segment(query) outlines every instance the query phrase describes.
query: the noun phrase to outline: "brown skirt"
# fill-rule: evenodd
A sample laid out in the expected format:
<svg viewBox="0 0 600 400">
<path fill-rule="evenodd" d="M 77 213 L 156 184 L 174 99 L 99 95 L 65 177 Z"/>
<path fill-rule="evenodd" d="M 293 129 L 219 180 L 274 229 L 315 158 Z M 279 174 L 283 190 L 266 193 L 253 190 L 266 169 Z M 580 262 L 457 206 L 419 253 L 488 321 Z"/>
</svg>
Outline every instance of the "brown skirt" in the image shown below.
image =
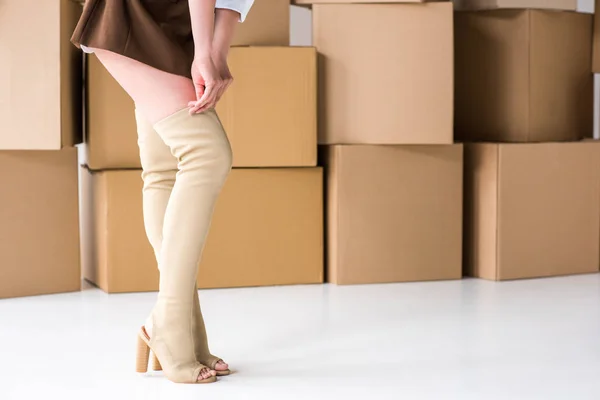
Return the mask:
<svg viewBox="0 0 600 400">
<path fill-rule="evenodd" d="M 164 71 L 190 78 L 194 49 L 188 0 L 86 0 L 82 16 L 73 34 L 71 41 L 78 47 L 82 45 L 92 48 L 102 49 L 117 53 Z"/>
</svg>

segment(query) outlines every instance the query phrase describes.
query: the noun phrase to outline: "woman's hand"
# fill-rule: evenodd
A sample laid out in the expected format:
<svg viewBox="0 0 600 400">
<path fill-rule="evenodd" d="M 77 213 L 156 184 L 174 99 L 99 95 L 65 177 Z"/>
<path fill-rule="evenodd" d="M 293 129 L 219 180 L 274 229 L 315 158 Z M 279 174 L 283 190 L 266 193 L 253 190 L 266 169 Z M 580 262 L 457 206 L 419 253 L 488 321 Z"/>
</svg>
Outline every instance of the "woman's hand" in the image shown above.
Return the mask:
<svg viewBox="0 0 600 400">
<path fill-rule="evenodd" d="M 192 101 L 187 104 L 190 109 L 190 114 L 197 114 L 205 111 L 209 109 L 214 108 L 220 96 L 226 87 L 225 82 L 211 57 L 205 57 L 207 58 L 195 59 L 192 65 L 191 73 L 196 94 L 196 101 Z"/>
<path fill-rule="evenodd" d="M 216 68 L 222 80 L 222 84 L 219 91 L 217 95 L 217 102 L 219 101 L 225 92 L 229 87 L 233 81 L 233 77 L 229 69 L 227 61 L 227 54 L 223 55 L 219 54 L 220 55 L 213 56 L 213 61 Z"/>
</svg>

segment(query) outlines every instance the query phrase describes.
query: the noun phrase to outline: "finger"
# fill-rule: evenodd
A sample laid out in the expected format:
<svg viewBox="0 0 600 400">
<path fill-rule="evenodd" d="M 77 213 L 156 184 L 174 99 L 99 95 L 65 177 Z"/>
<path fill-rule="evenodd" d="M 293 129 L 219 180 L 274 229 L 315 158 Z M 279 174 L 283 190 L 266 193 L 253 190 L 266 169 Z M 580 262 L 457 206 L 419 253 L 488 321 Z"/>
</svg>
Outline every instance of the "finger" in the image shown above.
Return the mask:
<svg viewBox="0 0 600 400">
<path fill-rule="evenodd" d="M 201 84 L 194 84 L 196 97 L 196 101 L 199 101 L 205 93 L 205 86 Z"/>
<path fill-rule="evenodd" d="M 199 105 L 197 105 L 195 106 L 190 109 L 190 113 L 193 114 L 195 114 L 199 112 L 199 109 L 200 111 L 202 107 Z"/>
<path fill-rule="evenodd" d="M 214 93 L 213 94 L 210 99 L 207 103 L 207 105 L 216 103 L 217 99 L 219 95 L 222 90 L 223 84 L 223 82 L 219 82 L 215 87 Z"/>
<path fill-rule="evenodd" d="M 200 108 L 196 113 L 197 114 L 199 114 L 207 111 L 211 109 L 215 108 L 216 104 L 217 103 L 210 103 Z"/>
<path fill-rule="evenodd" d="M 192 101 L 188 103 L 188 105 L 190 113 L 197 113 L 197 112 L 202 106 L 199 101 Z"/>
<path fill-rule="evenodd" d="M 206 111 L 214 107 L 216 103 L 215 102 L 211 102 L 206 104 L 205 105 L 200 107 L 196 113 L 201 113 Z"/>
<path fill-rule="evenodd" d="M 197 101 L 203 106 L 214 98 L 216 90 L 218 90 L 218 86 L 216 83 L 212 83 L 208 85 L 205 88 L 204 95 L 203 93 L 202 97 Z"/>
</svg>

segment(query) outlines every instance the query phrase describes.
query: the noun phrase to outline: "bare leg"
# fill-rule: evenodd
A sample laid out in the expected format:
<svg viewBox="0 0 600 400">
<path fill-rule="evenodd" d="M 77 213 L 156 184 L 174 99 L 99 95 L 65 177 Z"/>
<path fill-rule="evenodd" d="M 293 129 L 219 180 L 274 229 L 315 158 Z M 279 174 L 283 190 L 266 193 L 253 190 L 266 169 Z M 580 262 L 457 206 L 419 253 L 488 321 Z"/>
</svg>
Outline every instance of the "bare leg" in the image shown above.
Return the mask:
<svg viewBox="0 0 600 400">
<path fill-rule="evenodd" d="M 138 120 L 144 115 L 150 123 L 160 122 L 162 137 L 140 136 L 140 149 L 149 148 L 160 149 L 160 153 L 146 154 L 142 161 L 151 163 L 158 171 L 145 170 L 145 214 L 153 215 L 154 227 L 147 232 L 160 260 L 161 270 L 161 290 L 154 317 L 159 319 L 158 325 L 176 327 L 181 332 L 175 333 L 163 329 L 159 345 L 166 349 L 163 354 L 180 353 L 180 359 L 188 356 L 182 343 L 189 340 L 193 346 L 194 338 L 186 337 L 187 325 L 189 321 L 177 314 L 189 315 L 188 310 L 193 303 L 187 289 L 195 291 L 195 275 L 198 261 L 216 198 L 230 166 L 230 151 L 223 130 L 214 113 L 197 118 L 187 116 L 178 111 L 184 109 L 195 96 L 192 80 L 163 72 L 120 55 L 96 49 L 97 56 L 109 71 L 132 97 L 139 111 Z M 175 156 L 179 162 L 179 173 L 173 170 Z M 163 151 L 167 145 L 173 155 L 173 160 Z M 210 372 L 203 370 L 198 379 L 206 378 Z M 173 173 L 177 173 L 177 179 L 173 188 Z M 222 369 L 225 364 L 221 363 L 214 368 Z M 163 222 L 167 225 L 160 236 Z M 190 361 L 185 367 L 193 368 Z M 171 189 L 176 193 L 171 196 Z"/>
<path fill-rule="evenodd" d="M 195 100 L 195 93 L 192 81 L 188 78 L 168 73 L 149 66 L 118 54 L 104 50 L 94 49 L 95 53 L 99 59 L 112 75 L 132 98 L 138 108 L 151 124 L 153 124 L 186 107 L 189 102 Z"/>
</svg>

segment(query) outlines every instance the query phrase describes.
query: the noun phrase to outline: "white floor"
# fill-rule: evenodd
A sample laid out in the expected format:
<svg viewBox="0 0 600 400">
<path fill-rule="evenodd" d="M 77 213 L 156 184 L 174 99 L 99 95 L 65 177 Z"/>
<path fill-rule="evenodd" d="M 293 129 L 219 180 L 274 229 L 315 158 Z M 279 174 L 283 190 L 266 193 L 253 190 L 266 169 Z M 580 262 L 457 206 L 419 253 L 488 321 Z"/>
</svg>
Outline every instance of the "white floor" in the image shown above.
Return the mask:
<svg viewBox="0 0 600 400">
<path fill-rule="evenodd" d="M 211 385 L 175 385 L 158 374 L 139 376 L 133 372 L 135 333 L 152 304 L 156 294 L 107 295 L 94 288 L 78 293 L 7 300 L 0 300 L 0 396 L 1 400 L 42 399 L 128 400 L 135 399 L 311 399 L 456 399 L 465 400 L 522 399 L 567 400 L 600 399 L 600 274 L 572 277 L 497 283 L 474 280 L 463 281 L 338 287 L 329 285 L 201 291 L 201 297 L 214 352 L 229 361 L 238 372 Z"/>
</svg>

